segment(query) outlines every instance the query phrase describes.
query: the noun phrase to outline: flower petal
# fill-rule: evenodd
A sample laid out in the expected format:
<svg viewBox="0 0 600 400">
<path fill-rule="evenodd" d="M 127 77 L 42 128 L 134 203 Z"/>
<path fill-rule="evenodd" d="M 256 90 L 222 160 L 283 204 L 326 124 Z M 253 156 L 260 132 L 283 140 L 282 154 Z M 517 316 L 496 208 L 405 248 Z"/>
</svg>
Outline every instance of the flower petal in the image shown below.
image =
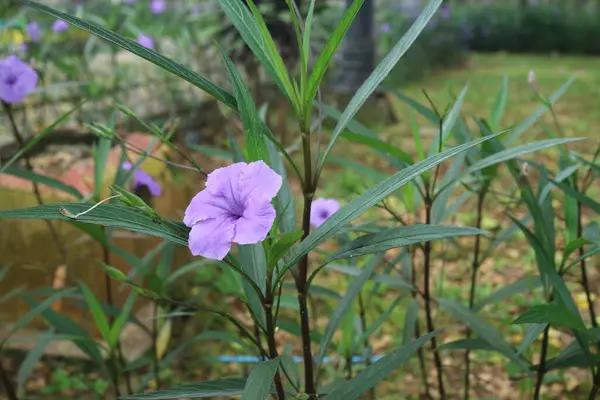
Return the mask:
<svg viewBox="0 0 600 400">
<path fill-rule="evenodd" d="M 310 223 L 315 227 L 318 227 L 326 221 L 329 217 L 340 209 L 340 204 L 334 199 L 316 198 L 312 203 L 310 219 Z"/>
<path fill-rule="evenodd" d="M 243 215 L 236 223 L 235 234 L 232 241 L 239 244 L 254 244 L 263 241 L 266 237 L 274 222 L 276 215 L 275 209 L 271 203 L 267 202 L 263 202 L 259 203 L 251 201 L 247 205 Z"/>
<path fill-rule="evenodd" d="M 189 235 L 188 245 L 193 255 L 212 259 L 221 260 L 227 255 L 231 248 L 231 242 L 234 235 L 235 224 L 233 218 L 212 218 L 196 223 L 192 228 Z"/>
<path fill-rule="evenodd" d="M 244 203 L 251 199 L 253 202 L 261 203 L 265 201 L 269 201 L 276 196 L 282 185 L 282 178 L 263 161 L 258 161 L 247 164 L 241 171 L 239 179 L 240 196 Z"/>
<path fill-rule="evenodd" d="M 237 209 L 237 205 L 225 196 L 212 193 L 209 189 L 204 189 L 193 198 L 185 211 L 183 221 L 186 226 L 191 227 L 199 221 L 211 218 L 230 217 L 236 213 L 232 212 Z"/>
</svg>

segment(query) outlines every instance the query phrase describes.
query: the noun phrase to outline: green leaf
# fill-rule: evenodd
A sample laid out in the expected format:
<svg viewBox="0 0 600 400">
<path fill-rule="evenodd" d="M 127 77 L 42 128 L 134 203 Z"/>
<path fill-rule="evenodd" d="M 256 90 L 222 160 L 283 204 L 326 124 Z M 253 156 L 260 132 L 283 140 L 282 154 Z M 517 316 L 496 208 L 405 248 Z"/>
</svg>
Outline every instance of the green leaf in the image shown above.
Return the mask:
<svg viewBox="0 0 600 400">
<path fill-rule="evenodd" d="M 3 173 L 21 178 L 36 183 L 42 184 L 51 188 L 59 190 L 63 192 L 71 195 L 79 199 L 83 199 L 83 195 L 74 187 L 63 183 L 60 180 L 43 175 L 22 168 L 16 167 L 9 167 L 4 169 Z"/>
<path fill-rule="evenodd" d="M 458 96 L 452 107 L 446 116 L 444 117 L 440 132 L 441 138 L 438 137 L 431 145 L 429 149 L 429 154 L 430 156 L 436 153 L 442 149 L 442 146 L 450 136 L 456 124 L 460 117 L 461 109 L 462 105 L 468 89 L 468 84 L 466 84 L 461 91 Z"/>
<path fill-rule="evenodd" d="M 502 82 L 502 85 L 497 95 L 491 112 L 490 119 L 490 123 L 492 131 L 496 131 L 500 130 L 501 121 L 505 111 L 507 99 L 508 91 L 508 75 L 505 75 Z"/>
<path fill-rule="evenodd" d="M 401 100 L 407 104 L 418 113 L 437 126 L 438 126 L 440 120 L 435 112 L 419 102 L 404 94 L 398 90 L 394 88 L 386 88 L 386 90 L 392 93 Z M 414 117 L 412 113 L 411 112 L 411 117 Z"/>
<path fill-rule="evenodd" d="M 440 307 L 451 314 L 455 318 L 466 325 L 479 336 L 479 338 L 485 341 L 497 351 L 507 357 L 521 368 L 524 372 L 528 372 L 529 366 L 526 360 L 516 354 L 515 350 L 504 340 L 500 333 L 480 317 L 473 312 L 456 301 L 445 299 L 437 299 Z"/>
<path fill-rule="evenodd" d="M 417 153 L 417 160 L 420 161 L 425 158 L 423 147 L 420 134 L 420 127 L 415 117 L 413 112 L 409 109 L 410 122 L 411 130 L 415 144 L 416 149 Z"/>
<path fill-rule="evenodd" d="M 529 290 L 534 290 L 541 286 L 542 283 L 539 276 L 528 276 L 501 287 L 497 290 L 476 303 L 472 310 L 476 312 L 481 310 L 488 305 L 496 304 L 513 296 Z"/>
<path fill-rule="evenodd" d="M 85 102 L 81 102 L 70 110 L 63 114 L 51 124 L 45 128 L 42 132 L 27 142 L 25 146 L 15 153 L 5 164 L 0 167 L 0 174 L 2 173 L 17 160 L 21 157 L 38 143 L 45 137 L 54 132 L 56 128 L 64 122 L 72 113 L 80 108 Z"/>
<path fill-rule="evenodd" d="M 523 121 L 515 127 L 512 130 L 510 134 L 504 141 L 503 145 L 508 145 L 518 140 L 522 135 L 528 129 L 535 124 L 542 115 L 549 109 L 547 105 L 544 105 L 539 107 L 536 111 Z M 572 77 L 551 96 L 548 100 L 550 104 L 554 104 L 566 91 L 575 79 L 575 77 Z"/>
<path fill-rule="evenodd" d="M 517 350 L 517 354 L 521 354 L 527 350 L 531 345 L 542 333 L 546 328 L 548 324 L 546 323 L 536 323 L 528 326 L 523 337 L 523 339 Z"/>
<path fill-rule="evenodd" d="M 468 235 L 486 235 L 488 232 L 478 229 L 467 227 L 435 225 L 412 225 L 393 228 L 379 233 L 364 235 L 341 247 L 329 260 L 332 260 L 382 252 L 395 248 L 436 240 Z"/>
<path fill-rule="evenodd" d="M 558 304 L 549 303 L 532 306 L 512 322 L 514 324 L 537 323 L 537 324 L 544 323 L 556 326 L 562 326 L 581 331 L 585 331 L 586 329 L 581 319 L 574 316 L 563 306 Z"/>
<path fill-rule="evenodd" d="M 19 392 L 22 393 L 26 381 L 28 380 L 36 365 L 41 359 L 48 344 L 54 339 L 53 334 L 53 330 L 52 328 L 48 334 L 42 335 L 35 342 L 35 344 L 22 361 L 17 374 L 17 387 Z"/>
<path fill-rule="evenodd" d="M 389 53 L 385 56 L 365 82 L 361 86 L 350 101 L 333 131 L 329 142 L 319 164 L 317 176 L 319 177 L 327 157 L 339 135 L 365 102 L 369 96 L 373 93 L 413 43 L 432 17 L 442 2 L 442 0 L 431 0 L 421 13 L 414 23 Z M 319 64 L 318 60 L 313 75 L 319 71 Z M 315 97 L 307 97 L 311 100 Z M 327 52 L 327 47 L 323 52 Z M 330 57 L 326 57 L 328 62 Z M 313 77 L 311 74 L 311 82 Z M 357 3 L 356 0 L 353 5 Z"/>
<path fill-rule="evenodd" d="M 100 195 L 101 190 L 103 186 L 104 181 L 103 181 L 105 169 L 109 154 L 112 144 L 112 140 L 104 138 L 100 138 L 97 146 L 94 150 L 93 154 L 94 162 L 94 195 L 97 200 Z"/>
<path fill-rule="evenodd" d="M 109 348 L 113 349 L 117 348 L 119 338 L 123 327 L 129 318 L 137 297 L 136 293 L 132 292 L 128 297 L 121 311 L 115 320 L 111 328 L 108 336 L 107 341 Z"/>
<path fill-rule="evenodd" d="M 590 244 L 594 244 L 595 242 L 582 238 L 578 238 L 571 241 L 566 244 L 563 250 L 563 254 L 562 258 L 564 263 L 569 257 L 569 256 L 579 249 L 585 246 Z"/>
<path fill-rule="evenodd" d="M 297 231 L 280 235 L 279 238 L 273 245 L 270 252 L 268 265 L 269 269 L 275 266 L 275 265 L 296 242 L 301 239 L 304 231 Z"/>
<path fill-rule="evenodd" d="M 351 283 L 344 296 L 339 302 L 333 313 L 329 318 L 319 348 L 319 352 L 317 357 L 315 369 L 318 371 L 319 367 L 322 363 L 331 341 L 336 330 L 346 313 L 352 305 L 353 301 L 363 288 L 364 284 L 368 281 L 377 265 L 376 263 L 372 263 L 364 268 L 360 275 Z"/>
<path fill-rule="evenodd" d="M 302 336 L 301 326 L 296 322 L 280 318 L 277 322 L 278 328 L 295 336 L 300 337 Z M 322 335 L 315 331 L 310 332 L 310 338 L 311 342 L 318 344 L 322 341 Z"/>
<path fill-rule="evenodd" d="M 454 341 L 442 344 L 438 349 L 439 351 L 450 350 L 474 350 L 493 351 L 497 351 L 494 347 L 484 340 L 479 338 L 469 338 L 467 339 L 461 339 Z"/>
<path fill-rule="evenodd" d="M 39 301 L 33 302 L 32 308 L 14 323 L 5 338 L 0 341 L 0 349 L 2 348 L 5 341 L 15 332 L 28 324 L 39 315 L 44 311 L 52 306 L 55 302 L 61 298 L 66 296 L 74 292 L 73 288 L 61 290 L 56 292 L 44 300 L 40 302 Z"/>
<path fill-rule="evenodd" d="M 186 246 L 189 230 L 184 224 L 165 219 L 156 221 L 142 211 L 122 205 L 110 204 L 100 204 L 89 212 L 77 218 L 78 222 L 121 228 L 158 237 Z M 54 204 L 21 209 L 0 211 L 0 218 L 25 219 L 38 219 L 71 221 L 72 219 L 61 214 L 59 210 L 65 207 L 72 215 L 87 211 L 96 205 L 85 203 L 58 203 Z"/>
<path fill-rule="evenodd" d="M 238 0 L 218 0 L 219 5 L 227 16 L 232 22 L 234 26 L 250 49 L 265 68 L 269 74 L 285 95 L 294 103 L 295 94 L 282 59 L 277 50 L 274 42 L 268 31 L 265 23 L 252 1 L 242 2 Z"/>
<path fill-rule="evenodd" d="M 104 340 L 107 341 L 109 340 L 109 336 L 110 328 L 109 324 L 108 319 L 101 307 L 100 303 L 92 291 L 83 283 L 79 281 L 79 285 L 81 289 L 89 309 L 94 319 L 95 323 L 99 330 Z"/>
<path fill-rule="evenodd" d="M 65 315 L 60 314 L 46 307 L 41 314 L 51 326 L 55 328 L 57 332 L 70 335 L 74 335 L 80 339 L 73 341 L 73 343 L 93 360 L 96 365 L 104 366 L 104 360 L 98 348 L 96 341 L 82 328 Z M 25 297 L 24 299 L 30 306 L 35 307 L 38 302 L 31 298 Z"/>
<path fill-rule="evenodd" d="M 305 24 L 305 27 L 302 40 L 302 51 L 305 62 L 308 63 L 308 60 L 310 60 L 310 48 L 311 38 L 312 24 L 314 12 L 315 4 L 316 0 L 311 0 L 309 6 Z"/>
<path fill-rule="evenodd" d="M 548 371 L 556 369 L 564 369 L 576 367 L 584 368 L 596 365 L 600 359 L 597 355 L 591 354 L 589 355 L 582 351 L 582 349 L 577 341 L 574 341 L 562 350 L 557 357 L 548 359 L 545 366 Z M 538 367 L 536 365 L 532 368 Z"/>
<path fill-rule="evenodd" d="M 333 57 L 347 31 L 357 15 L 365 0 L 354 0 L 352 4 L 347 8 L 342 17 L 331 34 L 325 46 L 316 61 L 308 82 L 306 95 L 304 99 L 304 104 L 306 123 L 310 117 L 311 104 L 315 97 L 320 84 Z"/>
<path fill-rule="evenodd" d="M 265 400 L 271 391 L 274 377 L 280 364 L 279 358 L 267 361 L 261 362 L 254 366 L 251 371 L 242 394 L 242 400 Z"/>
<path fill-rule="evenodd" d="M 287 176 L 287 172 L 281 156 L 278 152 L 274 144 L 268 139 L 266 142 L 267 149 L 269 154 L 270 164 L 274 171 L 278 173 L 282 178 L 283 185 L 277 195 L 276 210 L 279 217 L 279 230 L 284 233 L 290 233 L 296 231 L 296 221 L 295 214 L 294 199 Z"/>
<path fill-rule="evenodd" d="M 412 165 L 373 186 L 363 194 L 355 198 L 349 203 L 336 212 L 321 225 L 307 236 L 300 244 L 291 259 L 282 273 L 293 266 L 299 259 L 325 240 L 334 235 L 343 227 L 352 220 L 356 218 L 372 206 L 378 203 L 383 199 L 424 172 L 433 168 L 444 161 L 501 133 L 490 136 L 486 136 L 444 151 L 418 163 Z"/>
<path fill-rule="evenodd" d="M 378 139 L 355 133 L 347 132 L 343 132 L 341 137 L 348 140 L 352 142 L 363 144 L 374 149 L 388 154 L 395 157 L 409 165 L 413 163 L 412 157 L 408 154 L 397 148 L 388 143 L 382 141 Z"/>
<path fill-rule="evenodd" d="M 191 144 L 188 147 L 203 154 L 207 155 L 211 157 L 219 158 L 224 160 L 231 161 L 233 158 L 231 153 L 225 150 L 214 147 L 208 146 L 195 145 Z"/>
<path fill-rule="evenodd" d="M 574 190 L 570 185 L 566 185 L 563 183 L 550 179 L 550 182 L 557 186 L 566 194 L 572 197 L 582 204 L 594 211 L 595 213 L 600 214 L 600 203 L 594 200 L 588 196 L 584 194 L 579 191 Z"/>
<path fill-rule="evenodd" d="M 354 341 L 353 351 L 364 346 L 364 344 L 381 326 L 389 317 L 391 314 L 404 298 L 404 294 L 402 294 L 397 297 L 381 315 L 372 323 L 368 327 L 365 331 L 361 333 L 359 337 Z"/>
<path fill-rule="evenodd" d="M 411 342 L 392 353 L 383 357 L 383 358 L 359 373 L 356 377 L 342 385 L 335 388 L 331 393 L 327 395 L 327 400 L 344 400 L 355 399 L 383 380 L 393 371 L 409 360 L 414 353 L 435 335 L 439 331 L 433 331 Z"/>
<path fill-rule="evenodd" d="M 116 33 L 106 29 L 92 22 L 86 21 L 38 3 L 28 0 L 19 0 L 20 3 L 67 22 L 71 25 L 79 28 L 108 41 L 154 64 L 179 77 L 210 94 L 229 107 L 233 109 L 237 107 L 234 97 L 219 86 L 197 74 L 188 68 L 139 44 L 134 40 L 126 38 Z"/>
<path fill-rule="evenodd" d="M 137 394 L 128 396 L 122 396 L 121 399 L 159 400 L 197 398 L 208 398 L 220 396 L 226 397 L 240 395 L 244 390 L 247 378 L 225 378 L 210 381 L 206 381 L 154 392 Z"/>
<path fill-rule="evenodd" d="M 411 291 L 416 291 L 413 285 L 406 281 L 400 276 L 396 276 L 380 274 L 374 273 L 369 280 L 392 287 L 402 288 Z M 360 268 L 350 266 L 333 264 L 328 264 L 327 268 L 343 273 L 350 276 L 360 276 L 364 270 Z"/>
<path fill-rule="evenodd" d="M 419 305 L 417 299 L 413 298 L 408 305 L 406 312 L 403 331 L 402 342 L 403 346 L 408 344 L 413 338 L 415 336 L 416 328 L 418 321 L 418 309 Z"/>
<path fill-rule="evenodd" d="M 261 243 L 238 246 L 239 256 L 241 263 L 241 268 L 247 275 L 257 286 L 261 290 L 261 294 L 265 295 L 267 270 L 267 262 L 264 249 Z M 244 279 L 243 284 L 244 291 L 248 300 L 249 305 L 259 324 L 264 327 L 265 325 L 265 317 L 260 295 L 251 284 Z"/>
<path fill-rule="evenodd" d="M 234 90 L 246 137 L 247 159 L 248 162 L 263 160 L 268 163 L 269 159 L 266 146 L 265 139 L 262 133 L 263 132 L 262 123 L 254 102 L 248 89 L 244 84 L 240 75 L 236 68 L 224 52 L 220 49 L 224 61 L 228 70 Z M 242 7 L 244 7 L 243 3 L 236 1 Z"/>
<path fill-rule="evenodd" d="M 475 163 L 465 170 L 464 175 L 468 175 L 492 165 L 516 158 L 522 155 L 559 145 L 581 140 L 584 138 L 562 138 L 560 139 L 549 139 L 518 146 L 495 153 Z"/>
</svg>

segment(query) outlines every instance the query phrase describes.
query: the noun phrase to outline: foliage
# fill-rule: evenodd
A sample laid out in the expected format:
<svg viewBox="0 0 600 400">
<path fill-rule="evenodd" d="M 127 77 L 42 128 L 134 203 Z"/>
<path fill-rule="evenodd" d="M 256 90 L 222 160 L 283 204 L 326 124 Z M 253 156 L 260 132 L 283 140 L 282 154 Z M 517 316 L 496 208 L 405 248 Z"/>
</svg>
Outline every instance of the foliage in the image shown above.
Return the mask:
<svg viewBox="0 0 600 400">
<path fill-rule="evenodd" d="M 52 233 L 56 221 L 70 224 L 102 250 L 102 259 L 95 260 L 105 275 L 104 293 L 84 282 L 69 282 L 66 288 L 15 290 L 1 296 L 0 303 L 17 296 L 31 307 L 0 340 L 0 352 L 16 331 L 41 316 L 51 329 L 37 338 L 21 367 L 16 391 L 0 364 L 0 375 L 11 400 L 17 400 L 28 377 L 49 341 L 70 339 L 110 384 L 115 398 L 144 399 L 204 398 L 241 395 L 243 399 L 285 398 L 308 399 L 354 399 L 368 393 L 373 400 L 390 375 L 414 359 L 427 398 L 435 391 L 439 398 L 470 397 L 474 353 L 490 352 L 512 377 L 526 383 L 527 396 L 538 400 L 552 370 L 581 367 L 591 383 L 590 399 L 600 390 L 598 326 L 588 272 L 588 261 L 600 248 L 597 220 L 600 206 L 592 193 L 599 174 L 598 149 L 591 156 L 572 150 L 582 138 L 565 137 L 555 104 L 573 81 L 568 81 L 552 95 L 531 76 L 529 89 L 539 104 L 533 114 L 513 125 L 505 121 L 510 80 L 502 81 L 487 115 L 471 115 L 461 109 L 470 87 L 466 86 L 443 108 L 426 95 L 427 105 L 393 89 L 390 94 L 408 106 L 415 152 L 385 141 L 383 135 L 353 119 L 359 109 L 411 52 L 419 49 L 419 40 L 438 39 L 448 53 L 426 59 L 420 68 L 460 56 L 458 32 L 439 0 L 431 0 L 419 14 L 402 22 L 408 24 L 405 35 L 384 45 L 387 53 L 341 112 L 319 102 L 318 90 L 341 42 L 363 2 L 356 0 L 346 11 L 314 59 L 310 55 L 314 0 L 296 14 L 290 1 L 289 14 L 298 58 L 284 61 L 282 43 L 272 36 L 273 17 L 264 18 L 258 5 L 231 0 L 217 1 L 248 49 L 244 53 L 279 88 L 278 101 L 287 102 L 301 148 L 299 158 L 289 152 L 273 133 L 267 118 L 269 108 L 255 102 L 256 94 L 229 55 L 236 47 L 221 36 L 220 59 L 230 81 L 230 90 L 163 55 L 161 45 L 152 50 L 116 32 L 126 23 L 117 12 L 90 23 L 71 12 L 65 13 L 29 0 L 19 0 L 24 5 L 84 30 L 88 46 L 100 46 L 99 37 L 148 61 L 220 100 L 229 119 L 238 121 L 243 139 L 229 134 L 229 154 L 206 147 L 201 149 L 235 163 L 207 174 L 199 158 L 173 138 L 173 133 L 118 103 L 109 106 L 108 118 L 101 114 L 84 115 L 88 127 L 98 137 L 93 155 L 94 172 L 90 195 L 34 172 L 23 143 L 24 167 L 2 168 L 3 172 L 30 180 L 37 194 L 41 184 L 75 197 L 77 201 L 46 204 L 38 194 L 36 207 L 0 211 L 1 219 L 43 219 Z M 156 183 L 151 175 L 136 173 L 150 155 L 144 150 L 127 148 L 116 121 L 130 117 L 170 151 L 167 156 L 153 158 L 175 170 L 193 170 L 189 177 L 206 179 L 206 186 L 174 220 L 154 207 L 155 198 L 143 191 Z M 196 343 L 220 340 L 231 348 L 251 352 L 254 365 L 236 377 L 219 376 L 207 381 L 164 383 L 165 372 Z M 345 181 L 366 186 L 324 219 L 311 218 L 312 204 L 333 163 L 369 176 L 369 181 Z M 530 250 L 519 262 L 530 274 L 491 289 L 481 269 L 516 243 L 526 243 Z M 124 359 L 123 341 L 127 324 L 141 326 L 152 346 L 133 361 Z M 161 239 L 141 258 L 117 245 L 114 238 L 124 230 Z M 364 153 L 373 151 L 390 175 L 354 160 L 331 156 L 345 141 Z M 452 251 L 468 277 L 468 290 L 456 293 L 446 288 L 446 265 Z M 404 336 L 386 348 L 386 354 L 372 354 L 377 331 L 392 321 Z M 47 391 L 81 390 L 87 382 L 58 368 Z M 449 352 L 462 358 L 463 386 L 449 385 L 442 359 Z M 180 316 L 206 323 L 205 329 L 177 342 L 172 328 Z M 95 332 L 54 307 L 62 299 L 73 301 L 86 311 Z M 114 144 L 121 156 L 107 196 L 104 178 Z M 154 305 L 149 327 L 137 318 L 133 308 L 140 299 Z M 178 246 L 206 256 L 181 266 L 174 261 Z M 13 135 L 23 142 L 12 104 L 2 103 Z M 547 137 L 525 142 L 524 133 L 546 114 L 541 124 Z M 552 330 L 560 330 L 572 342 L 559 352 L 550 345 Z M 519 300 L 519 315 L 497 315 L 495 308 Z M 336 121 L 331 134 L 323 136 L 320 113 Z M 208 291 L 187 290 L 189 272 Z M 584 294 L 588 314 L 581 314 L 574 291 Z M 223 257 L 202 250 L 224 245 L 229 253 Z M 101 396 L 107 387 L 101 379 L 90 389 Z M 127 294 L 121 305 L 113 301 L 116 287 Z M 186 12 L 177 8 L 169 18 L 186 21 Z M 124 272 L 110 264 L 118 256 L 128 267 Z M 523 334 L 516 342 L 506 335 L 505 327 Z M 30 54 L 44 60 L 44 43 Z M 259 181 L 264 171 L 282 178 Z M 430 141 L 422 134 L 424 127 L 434 132 Z M 486 224 L 493 203 L 495 222 Z M 149 10 L 134 14 L 144 22 Z M 475 217 L 461 225 L 462 215 Z M 437 380 L 429 385 L 429 370 Z M 82 98 L 94 95 L 81 89 Z M 541 156 L 550 150 L 555 158 Z M 10 273 L 2 268 L 0 279 Z"/>
<path fill-rule="evenodd" d="M 486 6 L 478 5 L 459 5 L 452 8 L 452 23 L 463 33 L 466 45 L 470 50 L 482 52 L 495 51 L 501 51 L 525 53 L 551 53 L 556 52 L 568 54 L 600 54 L 600 46 L 594 42 L 585 39 L 600 34 L 600 20 L 597 13 L 592 11 L 589 4 L 580 4 L 566 3 L 553 5 L 547 4 L 531 4 L 522 8 L 515 3 L 505 2 L 495 2 Z"/>
</svg>

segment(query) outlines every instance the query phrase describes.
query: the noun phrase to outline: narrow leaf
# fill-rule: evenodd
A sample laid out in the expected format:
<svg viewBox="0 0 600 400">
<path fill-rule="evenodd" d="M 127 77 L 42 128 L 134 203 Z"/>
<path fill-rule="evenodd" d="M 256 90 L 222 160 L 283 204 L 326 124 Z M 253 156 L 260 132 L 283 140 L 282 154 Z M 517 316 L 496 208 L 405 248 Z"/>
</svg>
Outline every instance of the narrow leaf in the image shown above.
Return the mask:
<svg viewBox="0 0 600 400">
<path fill-rule="evenodd" d="M 44 185 L 71 195 L 78 199 L 83 199 L 83 196 L 74 186 L 68 185 L 57 179 L 40 174 L 18 167 L 9 167 L 4 169 L 3 173 L 21 178 L 33 182 Z"/>
<path fill-rule="evenodd" d="M 63 20 L 71 25 L 79 28 L 108 41 L 152 63 L 177 76 L 205 91 L 219 100 L 232 109 L 236 109 L 236 103 L 233 96 L 217 85 L 194 72 L 188 68 L 139 44 L 134 40 L 126 38 L 116 33 L 106 29 L 92 22 L 86 21 L 38 3 L 28 0 L 19 0 L 22 4 L 52 16 L 58 19 Z"/>
<path fill-rule="evenodd" d="M 383 358 L 359 373 L 356 377 L 342 385 L 335 388 L 327 397 L 328 400 L 342 400 L 355 399 L 383 380 L 393 371 L 408 361 L 413 354 L 436 334 L 439 331 L 433 331 L 411 342 L 392 353 L 383 357 Z"/>
<path fill-rule="evenodd" d="M 319 176 L 327 157 L 339 135 L 365 102 L 369 96 L 373 93 L 413 43 L 435 13 L 443 0 L 431 0 L 421 13 L 414 23 L 400 40 L 389 53 L 385 56 L 372 73 L 358 90 L 350 101 L 333 131 L 329 144 L 323 154 L 318 170 Z M 357 0 L 352 4 L 357 4 Z M 316 67 L 314 71 L 318 71 Z M 308 97 L 312 100 L 313 97 Z"/>
<path fill-rule="evenodd" d="M 582 331 L 586 330 L 585 326 L 580 318 L 573 316 L 563 305 L 549 303 L 547 304 L 541 304 L 532 306 L 512 322 L 515 324 L 520 324 L 531 323 L 540 324 L 545 323 L 556 326 L 564 326 L 575 330 Z"/>
<path fill-rule="evenodd" d="M 334 214 L 302 241 L 294 255 L 288 263 L 286 270 L 290 268 L 303 256 L 325 240 L 334 235 L 343 227 L 352 220 L 360 215 L 372 206 L 376 204 L 389 195 L 424 172 L 433 168 L 437 165 L 463 151 L 464 151 L 500 134 L 500 133 L 494 135 L 480 138 L 444 151 L 418 163 L 412 165 L 375 185 L 361 195 L 357 197 Z"/>
<path fill-rule="evenodd" d="M 346 313 L 348 311 L 355 299 L 371 276 L 377 264 L 371 262 L 351 284 L 343 297 L 338 304 L 332 315 L 330 316 L 321 341 L 317 358 L 316 369 L 318 372 L 319 367 L 322 363 L 331 341 L 336 330 Z"/>
<path fill-rule="evenodd" d="M 242 400 L 262 400 L 266 399 L 271 391 L 273 381 L 275 373 L 276 373 L 280 363 L 279 359 L 270 360 L 258 363 L 251 371 L 242 394 Z"/>
<path fill-rule="evenodd" d="M 356 239 L 344 246 L 329 259 L 332 260 L 382 252 L 390 249 L 436 240 L 468 235 L 484 235 L 488 233 L 482 230 L 468 227 L 433 225 L 409 225 L 389 229 L 380 233 L 364 235 Z"/>
</svg>

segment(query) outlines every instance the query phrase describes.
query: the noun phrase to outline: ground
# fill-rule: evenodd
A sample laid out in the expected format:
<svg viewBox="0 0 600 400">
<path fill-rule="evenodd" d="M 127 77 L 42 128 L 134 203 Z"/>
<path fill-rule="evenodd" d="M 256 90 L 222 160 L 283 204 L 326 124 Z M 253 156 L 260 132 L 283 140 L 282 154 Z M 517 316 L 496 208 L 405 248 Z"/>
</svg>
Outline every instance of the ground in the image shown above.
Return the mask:
<svg viewBox="0 0 600 400">
<path fill-rule="evenodd" d="M 488 118 L 504 75 L 509 77 L 508 104 L 502 126 L 510 127 L 526 118 L 539 106 L 526 79 L 530 70 L 535 71 L 540 89 L 548 97 L 576 73 L 577 78 L 557 104 L 556 113 L 567 137 L 588 137 L 587 143 L 571 147 L 589 155 L 598 145 L 599 134 L 595 131 L 600 125 L 600 58 L 494 54 L 488 55 L 476 54 L 461 68 L 433 73 L 422 81 L 412 83 L 399 88 L 403 93 L 426 104 L 422 89 L 426 91 L 438 108 L 443 110 L 468 82 L 469 88 L 463 107 L 463 115 L 468 119 L 471 115 Z M 515 399 L 527 397 L 532 385 L 532 379 L 511 379 L 507 373 L 506 360 L 492 353 L 478 352 L 473 354 L 474 396 L 481 398 Z M 222 342 L 202 342 L 164 373 L 163 386 L 170 386 L 227 375 L 239 375 L 240 371 L 236 364 L 208 365 L 208 358 L 223 354 L 233 355 L 241 349 L 222 346 Z M 488 259 L 481 267 L 480 297 L 503 285 L 535 271 L 531 249 L 520 236 L 501 249 L 502 257 Z M 468 274 L 471 257 L 469 241 L 464 241 L 461 252 L 436 247 L 434 283 L 437 292 L 443 290 L 443 297 L 464 301 L 468 294 Z M 539 299 L 539 295 L 529 293 L 483 310 L 480 315 L 496 327 L 502 326 L 504 339 L 518 345 L 522 338 L 522 329 L 509 324 L 528 304 Z M 356 173 L 332 165 L 325 171 L 318 196 L 336 196 L 342 201 L 347 200 L 364 185 L 364 178 Z M 378 399 L 418 399 L 420 382 L 414 377 L 418 370 L 416 360 L 408 367 L 399 371 L 378 389 Z M 407 106 L 390 96 L 398 121 L 394 125 L 373 128 L 386 140 L 413 155 L 414 147 L 410 129 Z M 576 370 L 566 373 L 549 374 L 547 398 L 578 398 L 579 393 L 587 393 L 589 386 L 585 373 Z M 374 339 L 374 353 L 381 353 L 397 346 L 401 339 L 407 301 L 403 301 Z M 363 148 L 340 141 L 334 154 L 359 161 L 387 174 L 395 171 L 373 153 L 367 152 Z M 443 352 L 443 359 L 450 391 L 458 393 L 462 377 L 462 352 Z M 436 316 L 436 325 L 447 327 L 442 343 L 462 337 L 463 328 L 443 312 Z M 347 282 L 337 272 L 327 272 L 316 281 L 322 287 L 343 290 Z M 490 206 L 486 210 L 483 228 L 492 228 L 507 221 L 502 209 Z M 392 290 L 388 290 L 385 295 L 373 300 L 377 312 L 366 317 L 372 322 L 398 295 Z M 224 329 L 222 324 L 212 327 L 213 320 L 203 320 L 183 328 L 181 335 L 190 335 L 198 329 Z M 569 342 L 570 335 L 556 331 L 552 334 L 551 353 L 555 354 Z M 319 301 L 316 321 L 321 329 L 326 325 L 332 304 Z M 454 221 L 463 224 L 473 224 L 474 219 L 472 203 L 468 204 Z M 37 385 L 51 381 L 49 368 L 40 366 L 30 383 Z M 544 129 L 538 124 L 522 137 L 522 142 L 545 138 Z M 205 272 L 195 280 L 200 287 L 214 284 L 215 274 Z M 422 133 L 432 141 L 436 131 L 421 119 Z M 80 370 L 80 365 L 54 361 L 50 365 L 59 365 L 70 371 Z M 597 271 L 590 271 L 593 285 L 597 288 L 600 281 Z M 282 345 L 291 336 L 283 331 L 280 336 Z M 326 373 L 340 372 L 333 366 L 327 366 Z M 553 122 L 546 115 L 541 121 L 549 125 Z M 430 383 L 434 394 L 435 380 L 431 374 Z M 284 315 L 294 316 L 293 310 L 284 310 Z M 399 381 L 404 383 L 402 392 L 398 393 Z M 578 302 L 584 316 L 586 311 L 583 303 Z M 579 290 L 573 279 L 573 289 L 576 294 Z M 421 263 L 421 256 L 417 254 L 416 262 Z M 84 376 L 83 381 L 97 379 Z M 62 375 L 53 380 L 65 380 Z"/>
</svg>

